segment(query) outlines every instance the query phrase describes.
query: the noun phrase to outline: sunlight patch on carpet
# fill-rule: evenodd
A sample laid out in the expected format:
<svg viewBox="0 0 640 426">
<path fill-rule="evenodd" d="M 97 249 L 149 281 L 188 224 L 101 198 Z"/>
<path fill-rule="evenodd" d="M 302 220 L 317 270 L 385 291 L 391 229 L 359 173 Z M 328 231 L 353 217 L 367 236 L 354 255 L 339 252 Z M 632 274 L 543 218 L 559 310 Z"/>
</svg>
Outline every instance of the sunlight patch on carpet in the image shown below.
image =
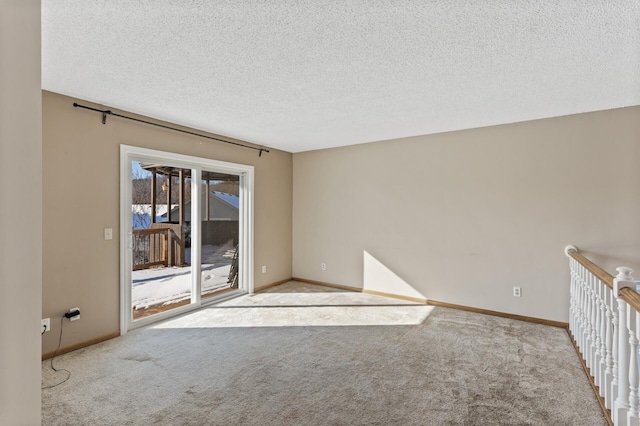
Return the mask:
<svg viewBox="0 0 640 426">
<path fill-rule="evenodd" d="M 432 311 L 433 306 L 419 305 L 410 305 L 364 306 L 360 305 L 336 306 L 282 306 L 226 307 L 204 309 L 173 319 L 158 324 L 150 327 L 156 329 L 179 328 L 262 327 L 298 327 L 321 326 L 382 326 L 417 325 L 422 324 Z"/>
</svg>

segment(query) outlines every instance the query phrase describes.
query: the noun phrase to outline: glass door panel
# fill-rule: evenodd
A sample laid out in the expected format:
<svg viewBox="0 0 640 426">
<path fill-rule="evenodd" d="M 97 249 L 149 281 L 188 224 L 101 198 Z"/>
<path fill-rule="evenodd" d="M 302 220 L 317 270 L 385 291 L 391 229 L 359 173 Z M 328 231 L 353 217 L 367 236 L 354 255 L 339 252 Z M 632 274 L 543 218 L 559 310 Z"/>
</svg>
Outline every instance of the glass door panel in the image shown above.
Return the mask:
<svg viewBox="0 0 640 426">
<path fill-rule="evenodd" d="M 191 303 L 192 286 L 190 230 L 191 210 L 191 170 L 165 165 L 131 161 L 132 176 L 131 190 L 132 238 L 131 305 L 133 321 L 170 310 Z"/>
<path fill-rule="evenodd" d="M 219 295 L 237 288 L 239 280 L 238 272 L 240 191 L 240 176 L 211 171 L 203 169 L 201 185 L 202 196 L 201 221 L 201 256 L 200 260 L 201 280 L 201 298 L 206 298 Z"/>
</svg>

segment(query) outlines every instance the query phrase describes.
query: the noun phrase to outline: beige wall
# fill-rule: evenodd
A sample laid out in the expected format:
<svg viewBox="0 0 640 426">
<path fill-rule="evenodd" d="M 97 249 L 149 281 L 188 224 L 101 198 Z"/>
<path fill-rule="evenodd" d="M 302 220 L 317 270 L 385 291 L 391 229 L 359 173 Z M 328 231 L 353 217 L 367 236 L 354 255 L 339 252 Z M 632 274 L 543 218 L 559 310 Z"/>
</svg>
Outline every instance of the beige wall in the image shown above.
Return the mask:
<svg viewBox="0 0 640 426">
<path fill-rule="evenodd" d="M 65 324 L 63 348 L 94 339 L 119 331 L 119 145 L 124 144 L 255 166 L 255 199 L 254 240 L 255 288 L 291 277 L 292 154 L 274 150 L 259 157 L 256 151 L 215 142 L 114 117 L 108 117 L 106 125 L 101 124 L 101 114 L 73 107 L 75 99 L 43 91 L 43 251 L 43 317 L 52 317 L 52 331 L 43 339 L 43 353 L 51 352 L 56 348 L 61 316 L 70 308 L 78 306 L 81 311 L 81 320 Z M 104 227 L 114 228 L 114 240 L 103 240 Z M 268 273 L 262 274 L 259 268 L 266 264 Z M 99 107 L 83 101 L 77 101 L 85 105 Z"/>
<path fill-rule="evenodd" d="M 43 92 L 44 317 L 52 317 L 53 332 L 44 336 L 43 353 L 54 350 L 60 317 L 71 306 L 81 307 L 82 319 L 65 329 L 65 347 L 118 331 L 119 297 L 118 240 L 102 240 L 103 227 L 119 228 L 119 147 L 121 143 L 252 165 L 256 166 L 255 231 L 256 288 L 290 277 L 292 255 L 294 276 L 332 283 L 566 322 L 568 297 L 565 245 L 575 244 L 612 273 L 616 265 L 625 264 L 640 271 L 640 200 L 638 196 L 640 145 L 640 108 L 637 107 L 296 154 L 274 151 L 258 159 L 256 153 L 112 117 L 102 126 L 99 114 L 71 107 L 75 99 Z M 522 286 L 523 298 L 511 297 L 512 286 Z M 291 243 L 292 193 L 293 197 L 293 256 Z M 260 265 L 268 265 L 268 274 L 260 274 Z M 320 262 L 326 262 L 327 270 L 320 270 Z"/>
<path fill-rule="evenodd" d="M 622 263 L 635 269 L 640 280 L 640 107 L 601 112 L 318 151 L 294 154 L 294 238 L 293 275 L 297 277 L 410 296 L 559 321 L 568 321 L 568 273 L 563 248 L 573 243 L 611 272 Z M 512 286 L 522 286 L 522 298 L 512 297 Z M 388 280 L 370 279 L 381 275 L 384 270 Z M 364 274 L 364 262 L 374 273 Z M 328 269 L 321 271 L 320 263 L 325 261 Z"/>
<path fill-rule="evenodd" d="M 0 210 L 0 425 L 40 425 L 41 366 L 40 361 L 41 339 L 40 335 L 42 250 L 41 203 L 42 190 L 41 169 L 41 102 L 40 79 L 40 2 L 31 0 L 0 0 L 0 198 L 3 206 Z"/>
</svg>

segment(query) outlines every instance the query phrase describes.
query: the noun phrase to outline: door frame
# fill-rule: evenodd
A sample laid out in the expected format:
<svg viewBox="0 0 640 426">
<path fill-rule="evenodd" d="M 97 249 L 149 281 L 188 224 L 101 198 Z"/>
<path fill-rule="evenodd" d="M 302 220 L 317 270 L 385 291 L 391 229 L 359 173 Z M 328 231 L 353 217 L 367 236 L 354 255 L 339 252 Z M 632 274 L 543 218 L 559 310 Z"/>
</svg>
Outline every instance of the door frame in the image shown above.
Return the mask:
<svg viewBox="0 0 640 426">
<path fill-rule="evenodd" d="M 239 294 L 254 293 L 254 273 L 253 269 L 254 247 L 253 241 L 254 229 L 254 166 L 227 162 L 182 154 L 121 144 L 120 149 L 120 332 L 122 336 L 132 329 L 193 310 Z M 192 232 L 195 236 L 198 247 L 194 255 L 199 254 L 201 202 L 200 177 L 203 169 L 240 176 L 239 207 L 239 276 L 238 289 L 216 297 L 207 298 L 203 301 L 200 296 L 200 286 L 199 262 L 192 262 L 192 300 L 190 304 L 134 321 L 132 317 L 131 295 L 132 245 L 131 182 L 132 178 L 131 161 L 155 162 L 182 168 L 188 168 L 194 170 L 191 181 L 192 189 Z"/>
</svg>

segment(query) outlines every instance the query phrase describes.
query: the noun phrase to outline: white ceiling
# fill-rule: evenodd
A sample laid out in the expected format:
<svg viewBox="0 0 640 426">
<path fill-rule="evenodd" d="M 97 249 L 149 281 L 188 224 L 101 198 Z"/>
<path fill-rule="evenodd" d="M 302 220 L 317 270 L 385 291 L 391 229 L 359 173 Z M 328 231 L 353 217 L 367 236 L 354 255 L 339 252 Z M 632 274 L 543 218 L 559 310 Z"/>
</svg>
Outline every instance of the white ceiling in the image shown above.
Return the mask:
<svg viewBox="0 0 640 426">
<path fill-rule="evenodd" d="M 244 0 L 212 1 L 126 0 L 42 0 L 42 89 L 291 152 L 295 152 L 636 105 L 640 105 L 640 0 L 404 0 Z"/>
</svg>

